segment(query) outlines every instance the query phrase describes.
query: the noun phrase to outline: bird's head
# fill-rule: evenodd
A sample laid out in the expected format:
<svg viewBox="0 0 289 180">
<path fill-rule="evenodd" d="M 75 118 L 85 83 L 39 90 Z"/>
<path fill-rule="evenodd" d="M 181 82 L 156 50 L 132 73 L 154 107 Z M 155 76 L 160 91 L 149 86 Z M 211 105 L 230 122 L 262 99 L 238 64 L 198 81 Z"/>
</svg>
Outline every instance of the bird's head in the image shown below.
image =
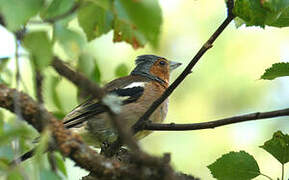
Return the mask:
<svg viewBox="0 0 289 180">
<path fill-rule="evenodd" d="M 168 84 L 169 82 L 169 77 L 171 72 L 175 69 L 181 65 L 181 63 L 170 61 L 162 57 L 154 55 L 140 55 L 142 56 L 138 56 L 136 60 L 135 59 L 136 66 L 132 72 L 131 71 L 131 75 L 139 75 L 144 76 L 162 83 Z"/>
</svg>

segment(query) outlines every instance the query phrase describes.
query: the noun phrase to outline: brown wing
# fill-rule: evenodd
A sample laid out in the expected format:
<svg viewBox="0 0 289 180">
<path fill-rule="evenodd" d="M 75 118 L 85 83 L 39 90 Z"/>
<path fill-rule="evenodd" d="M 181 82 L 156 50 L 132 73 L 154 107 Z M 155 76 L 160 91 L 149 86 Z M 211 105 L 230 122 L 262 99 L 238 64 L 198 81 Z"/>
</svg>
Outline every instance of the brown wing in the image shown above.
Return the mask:
<svg viewBox="0 0 289 180">
<path fill-rule="evenodd" d="M 142 96 L 144 90 L 143 87 L 135 87 L 123 88 L 135 82 L 147 82 L 148 80 L 149 79 L 143 77 L 137 76 L 131 77 L 133 76 L 125 76 L 127 77 L 120 78 L 110 82 L 104 87 L 107 92 L 107 93 L 111 93 L 116 95 L 120 97 L 122 101 L 123 104 L 126 104 L 134 102 L 139 98 Z M 71 112 L 67 114 L 63 120 L 64 126 L 67 128 L 79 127 L 91 117 L 97 115 L 106 111 L 106 107 L 100 103 L 95 99 L 88 99 L 88 100 L 78 106 L 73 110 Z"/>
</svg>

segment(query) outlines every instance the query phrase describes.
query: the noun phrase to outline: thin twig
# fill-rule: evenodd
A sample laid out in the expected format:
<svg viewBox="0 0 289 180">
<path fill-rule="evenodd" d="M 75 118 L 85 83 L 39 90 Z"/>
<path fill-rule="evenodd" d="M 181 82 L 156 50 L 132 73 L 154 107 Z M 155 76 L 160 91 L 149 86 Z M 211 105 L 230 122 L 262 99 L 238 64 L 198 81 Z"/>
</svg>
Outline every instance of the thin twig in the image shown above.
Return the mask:
<svg viewBox="0 0 289 180">
<path fill-rule="evenodd" d="M 261 173 L 260 174 L 260 175 L 265 177 L 270 180 L 272 180 L 274 179 L 269 176 Z"/>
<path fill-rule="evenodd" d="M 136 123 L 132 128 L 135 133 L 139 131 L 144 128 L 142 126 L 144 125 L 151 115 L 157 108 L 159 105 L 163 103 L 188 75 L 190 74 L 192 69 L 204 54 L 206 51 L 212 47 L 212 45 L 217 38 L 223 31 L 234 18 L 235 17 L 232 13 L 228 13 L 227 17 L 224 21 L 217 29 L 209 39 L 201 48 L 190 62 L 185 69 L 177 78 L 166 90 L 162 95 L 162 96 L 155 101 L 153 103 L 150 107 L 144 114 Z M 231 10 L 228 11 L 231 12 Z"/>
<path fill-rule="evenodd" d="M 36 86 L 36 91 L 37 99 L 39 104 L 43 104 L 43 98 L 42 91 L 43 77 L 42 73 L 38 70 L 36 70 L 35 74 L 36 78 L 35 76 Z"/>
<path fill-rule="evenodd" d="M 201 123 L 183 124 L 176 124 L 172 123 L 168 124 L 151 123 L 147 123 L 144 125 L 142 130 L 146 130 L 165 131 L 178 131 L 193 130 L 208 129 L 226 125 L 243 122 L 248 121 L 265 119 L 278 117 L 285 116 L 289 116 L 289 108 L 285 109 L 282 109 L 273 111 L 263 112 L 257 112 L 244 115 L 237 116 L 206 122 Z"/>
<path fill-rule="evenodd" d="M 52 65 L 55 70 L 61 75 L 65 77 L 72 82 L 78 87 L 87 92 L 93 97 L 98 99 L 102 99 L 102 98 L 105 94 L 105 93 L 102 88 L 97 85 L 97 84 L 92 82 L 83 75 L 70 69 L 67 65 L 65 65 L 63 61 L 56 57 L 55 56 L 53 62 L 52 60 Z"/>
</svg>

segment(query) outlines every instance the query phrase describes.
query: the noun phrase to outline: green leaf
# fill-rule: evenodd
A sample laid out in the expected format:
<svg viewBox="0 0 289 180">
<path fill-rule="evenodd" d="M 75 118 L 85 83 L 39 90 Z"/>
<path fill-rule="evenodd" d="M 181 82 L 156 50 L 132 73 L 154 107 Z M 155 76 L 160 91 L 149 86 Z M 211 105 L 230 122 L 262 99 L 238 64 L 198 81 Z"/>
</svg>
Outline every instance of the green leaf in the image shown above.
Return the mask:
<svg viewBox="0 0 289 180">
<path fill-rule="evenodd" d="M 32 17 L 36 15 L 42 6 L 44 1 L 42 0 L 0 0 L 0 14 L 2 14 L 9 30 L 14 31 L 20 29 L 21 25 L 23 25 Z"/>
<path fill-rule="evenodd" d="M 241 26 L 246 23 L 245 22 L 243 19 L 237 17 L 233 19 L 235 20 L 234 21 L 236 28 L 242 27 Z"/>
<path fill-rule="evenodd" d="M 288 62 L 284 63 L 283 62 L 281 63 L 277 63 L 273 64 L 270 68 L 266 69 L 265 72 L 261 77 L 261 79 L 268 80 L 272 80 L 276 78 L 285 76 L 289 76 L 289 64 Z"/>
<path fill-rule="evenodd" d="M 52 98 L 54 105 L 60 110 L 59 114 L 60 113 L 64 111 L 59 97 L 59 93 L 57 91 L 58 84 L 60 83 L 61 79 L 57 76 L 52 76 L 50 88 L 51 88 L 50 91 L 52 94 Z"/>
<path fill-rule="evenodd" d="M 102 82 L 101 81 L 101 73 L 98 65 L 96 63 L 92 74 L 92 80 L 98 83 Z"/>
<path fill-rule="evenodd" d="M 115 71 L 115 75 L 116 77 L 120 77 L 127 76 L 129 72 L 129 71 L 128 67 L 124 64 L 119 64 L 121 65 L 118 65 Z"/>
<path fill-rule="evenodd" d="M 64 160 L 61 154 L 57 153 L 53 154 L 55 155 L 54 158 L 55 156 L 56 164 L 57 166 L 61 173 L 62 172 L 66 177 L 67 175 L 67 173 L 65 165 Z"/>
<path fill-rule="evenodd" d="M 113 16 L 112 12 L 92 2 L 86 2 L 82 3 L 80 8 L 78 11 L 78 20 L 79 24 L 82 28 L 85 33 L 88 40 L 89 41 L 90 41 L 108 32 L 112 29 Z"/>
<path fill-rule="evenodd" d="M 235 15 L 241 18 L 245 21 L 247 26 L 251 26 L 254 25 L 264 27 L 265 25 L 266 10 L 262 8 L 260 1 L 261 0 L 236 0 L 235 3 L 235 5 L 233 11 Z"/>
<path fill-rule="evenodd" d="M 55 117 L 59 119 L 63 119 L 64 118 L 66 114 L 64 112 L 56 111 L 57 112 L 52 112 Z"/>
<path fill-rule="evenodd" d="M 8 175 L 6 179 L 9 180 L 23 180 L 24 178 L 19 171 L 13 170 L 15 171 L 11 171 Z"/>
<path fill-rule="evenodd" d="M 2 135 L 3 134 L 3 130 L 4 130 L 4 114 L 3 114 L 3 111 L 0 110 L 0 135 Z M 0 81 L 0 82 L 2 82 Z M 1 77 L 0 77 L 1 78 Z M 1 79 L 0 80 L 1 80 Z"/>
<path fill-rule="evenodd" d="M 17 127 L 9 128 L 9 129 L 4 131 L 0 136 L 0 146 L 2 146 L 10 142 L 15 138 L 20 137 L 27 137 L 31 136 L 31 132 L 25 127 L 24 126 L 21 126 Z"/>
<path fill-rule="evenodd" d="M 275 21 L 270 24 L 271 26 L 280 27 L 288 27 L 289 25 L 289 7 L 285 9 L 284 9 L 276 21 Z"/>
<path fill-rule="evenodd" d="M 49 142 L 51 137 L 51 133 L 47 128 L 46 130 L 42 132 L 40 137 L 38 145 L 35 151 L 35 158 L 37 162 L 37 163 L 41 168 L 43 165 L 41 159 L 43 158 L 43 154 L 46 152 L 48 145 Z"/>
<path fill-rule="evenodd" d="M 23 40 L 23 44 L 25 48 L 29 51 L 31 59 L 36 68 L 42 70 L 49 65 L 51 61 L 53 56 L 52 49 L 52 44 L 49 39 L 46 32 L 42 31 L 35 31 L 37 32 L 32 32 L 25 35 Z"/>
<path fill-rule="evenodd" d="M 114 28 L 115 32 L 114 33 L 114 41 L 118 42 L 119 41 L 125 41 L 131 44 L 134 48 L 143 47 L 147 40 L 153 47 L 157 47 L 158 45 L 160 31 L 160 27 L 162 22 L 162 16 L 161 9 L 158 3 L 158 1 L 154 0 L 137 1 L 133 0 L 119 0 L 114 2 L 114 6 L 116 13 Z"/>
<path fill-rule="evenodd" d="M 263 7 L 271 11 L 278 12 L 276 11 L 281 11 L 289 6 L 289 1 L 287 0 L 262 0 L 264 1 L 260 1 Z"/>
<path fill-rule="evenodd" d="M 243 19 L 245 22 L 247 26 L 258 26 L 265 27 L 265 25 L 279 27 L 285 27 L 289 25 L 288 20 L 289 16 L 288 9 L 289 5 L 289 1 L 287 0 L 266 0 L 262 1 L 258 0 L 236 0 L 235 5 L 233 11 L 236 16 Z"/>
<path fill-rule="evenodd" d="M 62 15 L 70 11 L 72 8 L 74 4 L 74 0 L 53 0 L 47 8 L 43 11 L 42 10 L 41 16 L 44 20 L 54 18 L 60 15 Z"/>
<path fill-rule="evenodd" d="M 61 180 L 61 178 L 56 174 L 52 171 L 46 169 L 42 169 L 40 172 L 40 180 Z"/>
<path fill-rule="evenodd" d="M 101 75 L 100 70 L 97 64 L 95 59 L 92 55 L 85 53 L 83 53 L 79 58 L 78 64 L 77 67 L 78 71 L 82 73 L 87 77 L 92 80 L 98 83 L 100 83 L 101 79 Z"/>
<path fill-rule="evenodd" d="M 239 151 L 241 152 L 231 152 L 227 154 L 225 154 L 220 158 L 210 165 L 208 167 L 210 170 L 213 177 L 219 180 L 249 180 L 254 178 L 261 174 L 257 163 L 253 156 L 252 156 L 244 151 Z"/>
<path fill-rule="evenodd" d="M 10 59 L 7 57 L 1 57 L 0 60 L 0 72 L 4 72 L 3 71 Z"/>
<path fill-rule="evenodd" d="M 272 138 L 264 143 L 264 145 L 260 146 L 262 148 L 272 155 L 274 157 L 282 164 L 289 162 L 289 136 L 288 134 L 284 134 L 280 131 L 276 131 L 278 132 L 275 132 Z"/>
<path fill-rule="evenodd" d="M 112 0 L 90 0 L 90 1 L 106 10 L 111 10 L 112 8 Z"/>
<path fill-rule="evenodd" d="M 82 51 L 85 44 L 85 41 L 83 37 L 78 33 L 74 31 L 67 28 L 61 24 L 57 23 L 56 23 L 55 27 L 54 25 L 55 38 L 69 58 L 73 59 L 77 59 Z"/>
<path fill-rule="evenodd" d="M 9 167 L 10 160 L 4 157 L 1 157 L 0 160 L 0 170 L 7 170 Z"/>
</svg>

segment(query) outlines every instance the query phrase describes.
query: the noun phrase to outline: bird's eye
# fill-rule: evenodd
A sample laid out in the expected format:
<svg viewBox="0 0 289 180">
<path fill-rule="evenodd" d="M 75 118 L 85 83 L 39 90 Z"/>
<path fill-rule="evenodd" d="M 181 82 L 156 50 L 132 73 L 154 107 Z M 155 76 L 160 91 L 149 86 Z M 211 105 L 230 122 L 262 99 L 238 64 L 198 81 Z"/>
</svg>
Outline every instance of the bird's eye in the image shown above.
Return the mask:
<svg viewBox="0 0 289 180">
<path fill-rule="evenodd" d="M 160 60 L 159 65 L 163 66 L 167 64 L 166 63 L 165 61 L 161 61 Z"/>
</svg>

